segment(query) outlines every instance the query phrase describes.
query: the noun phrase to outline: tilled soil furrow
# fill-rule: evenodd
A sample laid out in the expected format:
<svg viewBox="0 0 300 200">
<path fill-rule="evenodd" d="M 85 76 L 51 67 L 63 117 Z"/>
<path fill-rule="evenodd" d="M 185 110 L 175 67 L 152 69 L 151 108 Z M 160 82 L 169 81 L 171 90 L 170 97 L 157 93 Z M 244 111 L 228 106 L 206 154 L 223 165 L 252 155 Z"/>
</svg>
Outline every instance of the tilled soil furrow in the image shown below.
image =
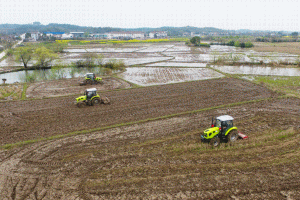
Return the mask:
<svg viewBox="0 0 300 200">
<path fill-rule="evenodd" d="M 106 92 L 99 95 L 108 96 L 111 100 L 111 105 L 89 106 L 79 109 L 74 104 L 74 97 L 63 97 L 30 101 L 20 101 L 0 103 L 0 114 L 9 112 L 13 114 L 0 118 L 3 122 L 0 131 L 1 145 L 26 140 L 66 133 L 78 130 L 83 130 L 116 124 L 123 123 L 178 113 L 243 101 L 274 97 L 278 95 L 260 86 L 255 85 L 245 81 L 229 78 L 224 79 L 208 80 L 177 84 L 133 89 L 127 90 Z M 18 137 L 6 137 L 12 133 Z"/>
</svg>

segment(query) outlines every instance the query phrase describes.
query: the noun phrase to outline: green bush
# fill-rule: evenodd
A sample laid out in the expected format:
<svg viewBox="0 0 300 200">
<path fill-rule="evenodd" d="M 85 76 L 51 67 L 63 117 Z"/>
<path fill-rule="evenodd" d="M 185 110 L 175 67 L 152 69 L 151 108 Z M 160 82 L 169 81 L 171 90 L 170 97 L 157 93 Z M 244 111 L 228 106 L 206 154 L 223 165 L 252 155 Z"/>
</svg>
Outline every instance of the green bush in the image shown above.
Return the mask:
<svg viewBox="0 0 300 200">
<path fill-rule="evenodd" d="M 203 47 L 210 47 L 210 44 L 206 43 L 200 43 L 200 46 Z"/>
<path fill-rule="evenodd" d="M 234 46 L 235 45 L 235 41 L 234 40 L 230 40 L 227 44 L 229 46 Z"/>
<path fill-rule="evenodd" d="M 251 42 L 250 43 L 249 41 L 245 43 L 245 47 L 248 48 L 250 48 L 254 46 Z"/>
</svg>

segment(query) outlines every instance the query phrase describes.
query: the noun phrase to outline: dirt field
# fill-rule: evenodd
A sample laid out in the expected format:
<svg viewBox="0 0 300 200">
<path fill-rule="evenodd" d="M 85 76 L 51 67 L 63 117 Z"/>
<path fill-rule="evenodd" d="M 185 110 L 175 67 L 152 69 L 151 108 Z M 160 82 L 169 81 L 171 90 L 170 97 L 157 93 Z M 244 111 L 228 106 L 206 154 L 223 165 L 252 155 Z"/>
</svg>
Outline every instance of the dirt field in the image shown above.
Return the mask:
<svg viewBox="0 0 300 200">
<path fill-rule="evenodd" d="M 299 181 L 300 176 L 299 159 L 299 119 L 300 99 L 287 98 L 289 99 L 278 99 L 207 111 L 161 120 L 117 128 L 61 139 L 41 142 L 7 151 L 0 151 L 0 191 L 2 199 L 121 199 L 295 199 L 299 199 L 300 194 Z M 235 117 L 235 123 L 240 130 L 249 135 L 249 139 L 238 142 L 232 145 L 222 144 L 219 149 L 212 149 L 206 144 L 200 142 L 200 132 L 209 127 L 211 116 L 217 116 L 222 114 L 229 114 Z M 232 80 L 226 80 L 230 83 L 234 83 L 238 86 L 248 83 Z M 221 85 L 225 85 L 224 79 L 214 81 Z M 86 108 L 84 112 L 91 111 L 92 108 Z M 254 87 L 256 92 L 262 88 Z M 213 85 L 212 81 L 203 81 L 208 83 Z M 185 84 L 178 84 L 174 89 Z M 143 105 L 137 105 L 141 110 Z M 173 109 L 179 108 L 174 104 Z M 162 107 L 167 110 L 167 105 Z"/>
<path fill-rule="evenodd" d="M 140 88 L 118 91 L 106 92 L 100 95 L 108 97 L 111 101 L 111 105 L 101 105 L 93 107 L 85 107 L 81 109 L 77 108 L 74 104 L 75 98 L 71 96 L 30 101 L 19 101 L 0 103 L 0 136 L 1 140 L 0 145 L 44 137 L 67 133 L 73 131 L 90 129 L 99 127 L 157 117 L 177 113 L 228 104 L 236 102 L 274 97 L 278 95 L 267 89 L 249 82 L 236 79 L 225 78 L 220 79 L 190 82 L 178 84 Z"/>
<path fill-rule="evenodd" d="M 84 78 L 80 77 L 82 78 L 77 78 L 57 80 L 41 82 L 32 83 L 27 89 L 26 96 L 29 98 L 34 98 L 53 97 L 70 95 L 77 94 L 83 94 L 84 91 L 89 88 L 97 88 L 98 91 L 109 90 L 121 89 L 130 88 L 131 86 L 130 84 L 126 82 L 116 78 L 110 77 L 103 78 L 103 84 L 89 85 L 81 86 L 78 84 L 84 80 Z"/>
<path fill-rule="evenodd" d="M 251 49 L 255 51 L 262 52 L 271 52 L 288 53 L 298 55 L 300 55 L 300 43 L 298 42 L 291 42 L 273 43 L 265 43 L 259 42 L 261 43 L 254 43 L 254 47 L 252 48 Z"/>
</svg>

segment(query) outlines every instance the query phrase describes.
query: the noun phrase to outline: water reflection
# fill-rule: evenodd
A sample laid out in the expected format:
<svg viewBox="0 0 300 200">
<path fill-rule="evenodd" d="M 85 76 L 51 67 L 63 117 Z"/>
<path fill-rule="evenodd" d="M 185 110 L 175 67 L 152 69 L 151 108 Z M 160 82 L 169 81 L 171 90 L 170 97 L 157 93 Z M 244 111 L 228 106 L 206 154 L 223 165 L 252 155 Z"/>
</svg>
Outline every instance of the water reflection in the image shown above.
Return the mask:
<svg viewBox="0 0 300 200">
<path fill-rule="evenodd" d="M 52 80 L 66 78 L 82 77 L 83 76 L 87 73 L 94 73 L 98 75 L 103 75 L 104 73 L 104 69 L 99 67 L 89 68 L 84 68 L 70 67 L 68 68 L 57 68 L 38 70 L 27 70 L 21 71 L 2 74 L 0 74 L 0 81 L 5 78 L 6 80 L 7 78 L 6 83 L 25 82 L 43 81 L 48 80 Z"/>
<path fill-rule="evenodd" d="M 214 68 L 223 72 L 231 74 L 243 74 L 262 75 L 281 76 L 300 76 L 300 69 L 298 68 L 282 68 L 270 67 L 266 67 L 246 66 L 211 66 Z"/>
</svg>

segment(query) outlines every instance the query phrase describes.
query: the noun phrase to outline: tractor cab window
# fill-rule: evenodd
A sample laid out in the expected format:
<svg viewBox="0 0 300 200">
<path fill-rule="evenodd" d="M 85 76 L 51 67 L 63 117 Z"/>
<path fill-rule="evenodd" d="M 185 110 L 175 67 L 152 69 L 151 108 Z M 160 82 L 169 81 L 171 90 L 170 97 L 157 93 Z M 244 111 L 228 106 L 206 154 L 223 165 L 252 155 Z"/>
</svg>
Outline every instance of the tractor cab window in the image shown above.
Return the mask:
<svg viewBox="0 0 300 200">
<path fill-rule="evenodd" d="M 226 122 L 228 127 L 233 127 L 233 122 L 234 121 L 230 120 Z"/>
<path fill-rule="evenodd" d="M 93 94 L 97 92 L 87 91 L 86 93 L 87 99 L 90 99 L 94 96 L 96 96 Z"/>
<path fill-rule="evenodd" d="M 88 74 L 87 77 L 88 78 L 93 79 L 93 75 L 92 74 Z"/>
<path fill-rule="evenodd" d="M 216 128 L 217 127 L 221 127 L 221 121 L 217 119 L 215 123 Z"/>
</svg>

